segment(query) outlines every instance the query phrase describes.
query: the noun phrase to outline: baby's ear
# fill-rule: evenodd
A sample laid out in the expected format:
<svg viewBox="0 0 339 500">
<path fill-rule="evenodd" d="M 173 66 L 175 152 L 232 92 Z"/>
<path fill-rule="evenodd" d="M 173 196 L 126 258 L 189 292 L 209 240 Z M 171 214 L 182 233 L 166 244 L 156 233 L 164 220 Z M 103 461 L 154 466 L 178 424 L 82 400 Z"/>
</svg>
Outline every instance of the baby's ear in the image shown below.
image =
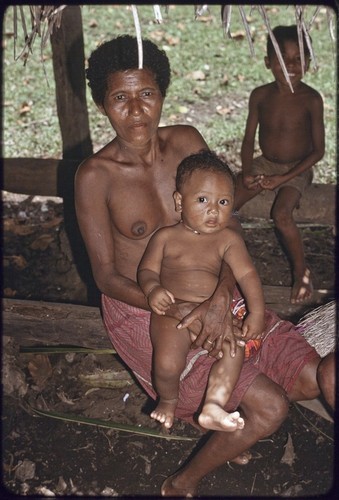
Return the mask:
<svg viewBox="0 0 339 500">
<path fill-rule="evenodd" d="M 175 204 L 175 209 L 177 212 L 181 212 L 182 210 L 182 202 L 181 204 L 182 199 L 182 195 L 177 191 L 175 191 L 173 195 L 174 200 Z"/>
</svg>

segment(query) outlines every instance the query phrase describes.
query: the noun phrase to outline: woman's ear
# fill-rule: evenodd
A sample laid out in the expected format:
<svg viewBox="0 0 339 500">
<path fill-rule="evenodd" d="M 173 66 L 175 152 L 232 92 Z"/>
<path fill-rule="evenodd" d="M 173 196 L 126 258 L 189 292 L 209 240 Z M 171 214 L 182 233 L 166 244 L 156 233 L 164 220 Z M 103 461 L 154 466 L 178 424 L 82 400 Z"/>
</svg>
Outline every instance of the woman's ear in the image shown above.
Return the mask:
<svg viewBox="0 0 339 500">
<path fill-rule="evenodd" d="M 173 195 L 174 200 L 175 204 L 175 208 L 176 212 L 181 212 L 182 210 L 182 195 L 177 191 L 175 191 Z"/>
<path fill-rule="evenodd" d="M 98 109 L 102 115 L 106 116 L 106 112 L 104 106 L 101 104 L 97 104 L 96 102 L 96 105 Z"/>
<path fill-rule="evenodd" d="M 268 70 L 269 69 L 271 68 L 269 58 L 268 56 L 265 56 L 264 60 L 265 64 L 265 66 Z"/>
</svg>

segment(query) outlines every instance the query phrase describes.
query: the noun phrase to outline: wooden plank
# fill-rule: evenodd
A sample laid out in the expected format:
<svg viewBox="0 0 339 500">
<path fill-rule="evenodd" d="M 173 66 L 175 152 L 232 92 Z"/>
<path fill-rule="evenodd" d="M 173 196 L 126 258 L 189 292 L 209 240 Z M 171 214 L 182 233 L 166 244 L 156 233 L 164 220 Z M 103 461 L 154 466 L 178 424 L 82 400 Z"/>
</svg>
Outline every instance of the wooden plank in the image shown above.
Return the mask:
<svg viewBox="0 0 339 500">
<path fill-rule="evenodd" d="M 36 344 L 51 345 L 65 344 L 93 348 L 108 348 L 112 347 L 104 328 L 99 308 L 82 305 L 12 299 L 2 299 L 3 313 L 3 335 L 14 337 L 20 345 L 32 345 Z M 264 286 L 264 291 L 268 307 L 274 310 L 284 319 L 298 319 L 311 307 L 323 303 L 324 299 L 333 297 L 333 291 L 317 291 L 311 305 L 294 305 L 289 304 L 290 289 L 283 287 L 272 287 Z"/>
<path fill-rule="evenodd" d="M 21 158 L 4 158 L 3 163 L 3 189 L 10 192 L 33 195 L 50 196 L 59 196 L 64 197 L 67 192 L 70 197 L 73 193 L 74 175 L 81 160 L 68 160 Z M 303 196 L 300 209 L 295 210 L 295 217 L 297 222 L 307 222 L 331 225 L 336 225 L 336 216 L 335 212 L 336 202 L 336 186 L 328 184 L 312 184 Z M 273 200 L 273 193 L 266 191 L 244 205 L 239 211 L 240 217 L 251 219 L 269 219 L 270 210 Z"/>
<path fill-rule="evenodd" d="M 332 225 L 336 225 L 336 185 L 328 184 L 312 184 L 305 192 L 301 200 L 300 208 L 294 211 L 294 217 L 297 222 L 305 222 L 318 223 Z M 245 204 L 239 211 L 240 216 L 246 218 L 253 219 L 257 218 L 266 219 L 270 219 L 270 212 L 274 198 L 274 193 L 270 191 L 264 191 Z"/>
<path fill-rule="evenodd" d="M 80 305 L 48 302 L 10 299 L 3 299 L 2 303 L 3 307 L 3 335 L 14 337 L 20 345 L 32 345 L 36 344 L 51 345 L 65 344 L 93 348 L 111 348 L 112 346 L 107 336 L 101 317 L 99 308 Z"/>
<path fill-rule="evenodd" d="M 34 158 L 6 158 L 2 160 L 3 174 L 3 180 L 2 189 L 10 192 L 35 196 L 35 195 L 48 196 L 58 196 L 63 197 L 66 192 L 70 192 L 73 188 L 74 181 L 73 181 L 76 170 L 81 160 L 66 160 Z"/>
</svg>

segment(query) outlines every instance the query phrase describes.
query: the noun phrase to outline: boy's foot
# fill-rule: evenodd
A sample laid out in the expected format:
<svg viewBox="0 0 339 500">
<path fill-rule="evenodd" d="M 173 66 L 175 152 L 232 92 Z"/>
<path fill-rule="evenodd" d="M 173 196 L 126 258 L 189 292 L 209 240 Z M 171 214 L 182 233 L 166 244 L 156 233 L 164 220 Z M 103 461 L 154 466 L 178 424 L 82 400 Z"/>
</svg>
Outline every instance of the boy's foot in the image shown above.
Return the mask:
<svg viewBox="0 0 339 500">
<path fill-rule="evenodd" d="M 294 304 L 295 303 L 301 303 L 311 298 L 313 293 L 313 287 L 310 276 L 310 269 L 306 268 L 303 275 L 295 280 L 292 289 L 290 302 Z"/>
<path fill-rule="evenodd" d="M 160 400 L 156 408 L 151 412 L 150 417 L 162 423 L 165 428 L 168 429 L 173 425 L 174 418 L 174 414 L 177 404 L 178 399 L 174 399 L 170 400 Z"/>
<path fill-rule="evenodd" d="M 244 427 L 245 423 L 243 419 L 238 411 L 232 413 L 228 413 L 224 410 L 217 404 L 213 403 L 208 403 L 203 406 L 203 408 L 198 418 L 199 424 L 203 427 L 210 430 L 223 431 L 232 432 L 238 429 L 242 429 Z"/>
</svg>

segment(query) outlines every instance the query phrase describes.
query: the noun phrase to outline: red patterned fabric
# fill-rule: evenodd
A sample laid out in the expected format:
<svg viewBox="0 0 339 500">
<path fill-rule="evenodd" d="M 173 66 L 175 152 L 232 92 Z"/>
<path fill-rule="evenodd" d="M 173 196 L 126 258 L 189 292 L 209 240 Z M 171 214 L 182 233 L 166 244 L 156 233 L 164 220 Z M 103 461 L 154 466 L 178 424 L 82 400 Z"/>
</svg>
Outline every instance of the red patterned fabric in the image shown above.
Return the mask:
<svg viewBox="0 0 339 500">
<path fill-rule="evenodd" d="M 239 405 L 245 393 L 258 374 L 262 373 L 266 375 L 289 392 L 304 365 L 318 356 L 316 352 L 297 331 L 294 325 L 290 322 L 281 320 L 273 311 L 266 310 L 265 322 L 266 326 L 265 333 L 259 349 L 252 352 L 250 357 L 244 361 L 240 377 L 230 399 L 225 408 L 226 411 L 234 411 Z M 133 372 L 143 387 L 153 399 L 157 397 L 151 383 L 152 347 L 149 332 L 150 313 L 104 295 L 102 295 L 103 319 L 109 337 L 114 347 L 121 358 Z M 207 356 L 207 351 L 200 348 L 189 352 L 186 367 L 181 377 L 180 391 L 178 405 L 175 413 L 176 417 L 192 422 L 193 415 L 198 409 L 204 396 L 210 369 L 215 359 Z M 237 295 L 233 304 L 233 310 L 241 300 Z"/>
</svg>

